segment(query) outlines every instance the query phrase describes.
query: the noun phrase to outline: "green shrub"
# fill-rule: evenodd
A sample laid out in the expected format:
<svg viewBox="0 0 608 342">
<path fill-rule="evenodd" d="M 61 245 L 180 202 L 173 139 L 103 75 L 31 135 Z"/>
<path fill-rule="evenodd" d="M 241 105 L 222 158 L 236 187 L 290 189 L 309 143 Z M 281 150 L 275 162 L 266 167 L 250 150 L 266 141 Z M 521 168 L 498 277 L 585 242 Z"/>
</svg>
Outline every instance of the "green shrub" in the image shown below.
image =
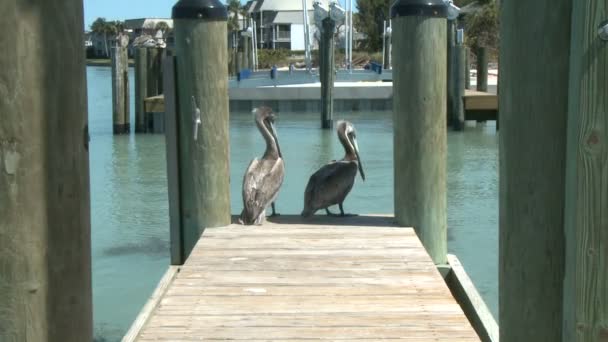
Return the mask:
<svg viewBox="0 0 608 342">
<path fill-rule="evenodd" d="M 269 49 L 259 49 L 258 52 L 258 67 L 263 69 L 267 69 L 271 68 L 276 65 L 278 67 L 283 66 L 287 66 L 289 63 L 289 58 L 291 54 L 291 51 L 284 49 L 279 49 L 275 50 Z"/>
</svg>

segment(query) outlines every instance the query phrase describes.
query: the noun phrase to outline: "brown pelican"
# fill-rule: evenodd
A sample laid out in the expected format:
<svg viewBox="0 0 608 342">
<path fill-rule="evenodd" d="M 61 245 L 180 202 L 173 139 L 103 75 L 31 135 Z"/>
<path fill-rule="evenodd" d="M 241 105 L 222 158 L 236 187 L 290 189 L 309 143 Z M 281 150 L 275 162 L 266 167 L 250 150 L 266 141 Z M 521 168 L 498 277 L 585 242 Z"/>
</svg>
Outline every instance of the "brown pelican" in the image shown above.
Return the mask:
<svg viewBox="0 0 608 342">
<path fill-rule="evenodd" d="M 301 215 L 305 217 L 312 216 L 318 209 L 325 209 L 327 214 L 333 216 L 334 214 L 327 208 L 338 203 L 341 216 L 345 216 L 343 208 L 343 202 L 353 186 L 358 169 L 364 181 L 365 177 L 359 153 L 354 126 L 349 121 L 339 121 L 337 127 L 338 137 L 345 150 L 345 155 L 342 160 L 330 162 L 322 167 L 310 177 L 305 191 L 304 208 Z"/>
<path fill-rule="evenodd" d="M 240 219 L 241 223 L 247 225 L 255 224 L 258 225 L 262 223 L 265 217 L 265 210 L 268 205 L 272 205 L 272 216 L 276 215 L 274 202 L 284 179 L 284 163 L 280 149 L 274 124 L 274 114 L 270 108 L 264 106 L 253 110 L 255 117 L 255 122 L 259 130 L 266 142 L 266 149 L 262 158 L 252 160 L 244 176 L 243 181 L 242 195 L 244 208 L 241 214 Z"/>
</svg>

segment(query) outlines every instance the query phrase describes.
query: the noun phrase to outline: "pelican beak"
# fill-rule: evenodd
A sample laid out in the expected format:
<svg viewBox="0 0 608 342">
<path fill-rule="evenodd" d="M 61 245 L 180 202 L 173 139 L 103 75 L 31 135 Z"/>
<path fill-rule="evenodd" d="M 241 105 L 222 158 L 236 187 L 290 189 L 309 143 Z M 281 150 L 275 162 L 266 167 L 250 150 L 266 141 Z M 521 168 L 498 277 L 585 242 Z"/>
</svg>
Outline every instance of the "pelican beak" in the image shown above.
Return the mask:
<svg viewBox="0 0 608 342">
<path fill-rule="evenodd" d="M 352 138 L 352 142 L 355 150 L 356 158 L 357 156 L 358 167 L 363 181 L 365 181 L 365 174 L 363 168 L 361 159 L 359 154 L 359 150 L 356 138 L 353 136 Z"/>
<path fill-rule="evenodd" d="M 280 158 L 282 158 L 282 155 L 279 143 L 278 138 L 274 124 L 274 116 L 269 120 L 268 120 L 270 125 L 271 131 L 271 133 L 275 141 L 277 148 L 278 153 Z"/>
</svg>

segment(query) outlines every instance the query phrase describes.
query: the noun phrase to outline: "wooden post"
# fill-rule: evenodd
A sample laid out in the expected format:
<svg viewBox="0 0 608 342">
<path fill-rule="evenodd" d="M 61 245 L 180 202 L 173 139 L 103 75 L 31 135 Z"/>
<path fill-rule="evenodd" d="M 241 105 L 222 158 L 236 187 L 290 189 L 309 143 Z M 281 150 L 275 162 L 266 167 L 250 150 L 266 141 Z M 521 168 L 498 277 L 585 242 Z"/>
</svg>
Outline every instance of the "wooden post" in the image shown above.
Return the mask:
<svg viewBox="0 0 608 342">
<path fill-rule="evenodd" d="M 447 65 L 447 99 L 446 97 L 447 105 L 447 124 L 448 126 L 453 124 L 453 119 L 455 115 L 453 112 L 455 99 L 454 98 L 454 91 L 456 86 L 455 79 L 454 54 L 455 38 L 455 34 L 456 24 L 455 20 L 447 20 L 447 57 L 446 61 Z"/>
<path fill-rule="evenodd" d="M 393 105 L 394 125 L 394 176 L 395 216 L 398 224 L 414 227 L 423 244 L 435 263 L 444 266 L 447 262 L 446 164 L 447 159 L 446 100 L 446 85 L 447 7 L 442 0 L 429 0 L 423 3 L 415 0 L 398 0 L 392 5 L 391 14 L 393 21 L 393 55 L 394 101 Z"/>
<path fill-rule="evenodd" d="M 471 89 L 470 72 L 470 51 L 468 47 L 465 47 L 465 59 L 464 57 L 465 73 L 464 75 L 465 79 L 465 89 Z"/>
<path fill-rule="evenodd" d="M 251 59 L 251 43 L 248 36 L 243 36 L 242 39 L 243 57 L 242 68 L 245 69 L 250 69 L 252 68 L 250 63 Z"/>
<path fill-rule="evenodd" d="M 130 130 L 129 118 L 130 118 L 129 84 L 128 69 L 128 56 L 127 54 L 128 36 L 119 33 L 116 46 L 112 48 L 111 64 L 112 66 L 112 92 L 113 114 L 113 130 L 114 134 L 127 134 Z"/>
<path fill-rule="evenodd" d="M 608 103 L 605 98 L 608 91 L 608 41 L 601 40 L 596 33 L 606 19 L 605 1 L 590 0 L 586 1 L 573 1 L 571 44 L 570 54 L 568 130 L 566 167 L 565 214 L 565 234 L 566 260 L 565 264 L 563 341 L 581 342 L 586 341 L 605 341 L 608 336 L 608 292 L 608 190 Z"/>
<path fill-rule="evenodd" d="M 162 80 L 161 76 L 162 50 L 161 48 L 148 48 L 147 55 L 147 96 L 149 97 L 156 96 L 162 94 Z"/>
<path fill-rule="evenodd" d="M 480 47 L 477 51 L 477 91 L 487 92 L 488 88 L 488 51 L 486 47 Z"/>
<path fill-rule="evenodd" d="M 227 42 L 227 12 L 225 7 L 219 0 L 197 1 L 180 0 L 173 8 L 173 17 L 175 24 L 175 41 L 177 62 L 179 139 L 179 152 L 180 184 L 184 246 L 184 254 L 188 255 L 198 239 L 204 228 L 229 225 L 231 221 L 229 175 L 229 132 Z"/>
<path fill-rule="evenodd" d="M 322 63 L 321 74 L 321 97 L 322 111 L 321 115 L 322 127 L 324 129 L 331 129 L 333 126 L 333 102 L 334 72 L 335 65 L 334 56 L 334 41 L 335 21 L 328 17 L 322 21 L 323 31 L 321 41 L 322 49 L 320 50 Z"/>
<path fill-rule="evenodd" d="M 2 1 L 1 31 L 13 33 L 0 35 L 0 44 L 3 50 L 0 56 L 0 176 L 0 341 L 33 341 L 70 342 L 91 341 L 93 337 L 92 308 L 90 210 L 87 101 L 84 51 L 82 47 L 84 36 L 82 0 L 33 0 L 26 3 L 18 0 Z"/>
<path fill-rule="evenodd" d="M 140 48 L 135 49 L 135 133 L 144 133 L 147 131 L 147 127 L 145 117 L 145 111 L 144 100 L 148 97 L 147 94 L 147 70 L 148 72 L 147 63 L 147 48 Z"/>
<path fill-rule="evenodd" d="M 562 341 L 562 295 L 564 276 L 564 197 L 566 130 L 568 95 L 571 8 L 573 1 L 538 0 L 534 1 L 501 1 L 500 93 L 499 175 L 500 179 L 499 204 L 499 297 L 500 341 Z"/>
<path fill-rule="evenodd" d="M 384 25 L 384 33 L 383 37 L 384 41 L 384 48 L 383 52 L 384 54 L 383 58 L 384 60 L 383 65 L 383 69 L 388 70 L 391 68 L 391 36 L 389 27 L 386 20 L 385 20 Z"/>
<path fill-rule="evenodd" d="M 454 69 L 453 76 L 454 74 L 453 87 L 453 97 L 451 102 L 452 108 L 452 115 L 451 121 L 453 129 L 457 131 L 463 130 L 465 123 L 464 101 L 463 100 L 465 93 L 465 46 L 459 41 L 453 48 Z"/>
<path fill-rule="evenodd" d="M 177 117 L 176 80 L 176 70 L 175 56 L 168 56 L 163 62 L 164 87 L 165 127 L 165 138 L 168 188 L 170 225 L 170 253 L 172 265 L 183 265 L 186 259 L 184 251 L 184 235 L 181 217 L 182 213 L 182 209 L 180 196 L 179 149 L 179 122 Z"/>
</svg>

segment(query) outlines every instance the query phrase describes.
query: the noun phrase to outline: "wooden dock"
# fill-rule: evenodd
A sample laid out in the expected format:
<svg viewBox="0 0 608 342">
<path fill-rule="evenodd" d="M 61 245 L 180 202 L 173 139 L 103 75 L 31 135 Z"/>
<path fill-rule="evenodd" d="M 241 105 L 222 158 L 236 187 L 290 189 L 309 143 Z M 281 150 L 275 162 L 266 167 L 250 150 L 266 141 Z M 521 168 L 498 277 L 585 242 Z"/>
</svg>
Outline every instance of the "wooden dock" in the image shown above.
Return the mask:
<svg viewBox="0 0 608 342">
<path fill-rule="evenodd" d="M 463 97 L 465 112 L 465 120 L 485 121 L 494 120 L 498 120 L 498 95 L 490 93 L 473 90 L 466 90 L 464 98 Z"/>
<path fill-rule="evenodd" d="M 479 341 L 478 337 L 435 266 L 421 244 L 413 229 L 393 226 L 391 218 L 378 217 L 330 218 L 319 216 L 303 223 L 299 217 L 284 216 L 258 227 L 231 226 L 206 230 L 184 265 L 169 271 L 123 341 L 178 341 L 211 340 L 272 341 L 295 341 L 315 339 L 335 341 L 376 340 L 441 341 Z"/>
<path fill-rule="evenodd" d="M 498 116 L 498 97 L 496 94 L 484 92 L 480 92 L 475 90 L 465 90 L 465 95 L 463 99 L 465 111 L 465 120 L 496 120 Z M 159 95 L 144 99 L 145 113 L 164 113 L 164 95 Z M 265 88 L 269 91 L 273 89 Z"/>
</svg>

